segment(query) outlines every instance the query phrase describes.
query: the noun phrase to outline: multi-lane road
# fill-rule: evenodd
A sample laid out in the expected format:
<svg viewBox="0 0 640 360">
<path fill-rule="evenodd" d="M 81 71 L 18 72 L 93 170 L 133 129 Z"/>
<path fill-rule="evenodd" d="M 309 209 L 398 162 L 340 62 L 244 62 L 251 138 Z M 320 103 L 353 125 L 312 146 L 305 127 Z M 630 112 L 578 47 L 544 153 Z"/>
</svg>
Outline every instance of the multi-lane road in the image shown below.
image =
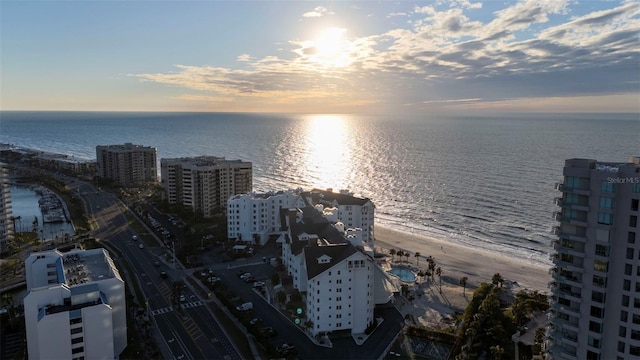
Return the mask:
<svg viewBox="0 0 640 360">
<path fill-rule="evenodd" d="M 117 261 L 129 263 L 129 278 L 135 278 L 145 299 L 139 300 L 144 302 L 151 320 L 157 327 L 164 343 L 164 352 L 176 359 L 226 359 L 230 360 L 241 359 L 239 353 L 215 319 L 205 300 L 187 286 L 183 287 L 181 293 L 185 298 L 177 304 L 172 303 L 174 281 L 183 281 L 187 275 L 184 271 L 175 269 L 163 260 L 164 251 L 155 244 L 144 244 L 141 237 L 131 228 L 119 202 L 111 194 L 100 191 L 88 183 L 72 182 L 83 199 L 87 208 L 87 212 L 95 218 L 98 227 L 93 234 L 101 241 L 105 241 L 122 253 L 122 259 L 113 254 Z M 162 270 L 168 274 L 167 279 L 160 276 Z M 138 239 L 134 240 L 136 234 Z"/>
</svg>

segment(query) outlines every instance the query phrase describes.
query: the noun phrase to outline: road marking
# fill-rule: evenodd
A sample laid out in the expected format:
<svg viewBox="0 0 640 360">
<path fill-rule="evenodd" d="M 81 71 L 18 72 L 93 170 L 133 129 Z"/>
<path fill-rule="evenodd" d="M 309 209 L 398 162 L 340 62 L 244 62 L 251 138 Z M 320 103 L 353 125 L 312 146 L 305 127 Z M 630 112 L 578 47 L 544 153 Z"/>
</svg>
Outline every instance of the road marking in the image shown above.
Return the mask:
<svg viewBox="0 0 640 360">
<path fill-rule="evenodd" d="M 171 312 L 174 310 L 172 306 L 170 306 L 168 307 L 162 308 L 154 310 L 151 312 L 154 316 L 166 313 Z"/>
</svg>

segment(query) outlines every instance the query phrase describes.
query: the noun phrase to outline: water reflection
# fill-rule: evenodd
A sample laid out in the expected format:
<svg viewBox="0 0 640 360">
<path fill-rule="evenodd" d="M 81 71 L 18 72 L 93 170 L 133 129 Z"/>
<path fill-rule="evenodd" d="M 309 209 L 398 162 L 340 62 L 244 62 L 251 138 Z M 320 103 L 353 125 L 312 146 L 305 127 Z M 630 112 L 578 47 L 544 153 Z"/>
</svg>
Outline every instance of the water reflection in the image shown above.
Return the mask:
<svg viewBox="0 0 640 360">
<path fill-rule="evenodd" d="M 303 177 L 310 182 L 312 187 L 341 189 L 348 188 L 349 182 L 353 167 L 350 133 L 351 129 L 348 117 L 341 115 L 309 115 L 304 118 L 304 134 L 306 147 L 303 172 L 307 175 Z"/>
</svg>

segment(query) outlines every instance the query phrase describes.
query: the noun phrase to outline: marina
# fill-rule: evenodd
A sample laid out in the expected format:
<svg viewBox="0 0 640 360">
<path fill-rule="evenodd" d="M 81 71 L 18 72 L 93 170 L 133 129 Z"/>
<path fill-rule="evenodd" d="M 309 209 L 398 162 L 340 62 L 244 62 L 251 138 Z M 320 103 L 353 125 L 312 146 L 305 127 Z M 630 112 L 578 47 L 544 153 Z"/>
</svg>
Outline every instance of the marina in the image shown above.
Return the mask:
<svg viewBox="0 0 640 360">
<path fill-rule="evenodd" d="M 51 241 L 71 235 L 75 234 L 72 223 L 69 222 L 69 215 L 65 204 L 51 190 L 41 187 L 10 186 L 9 189 L 11 194 L 12 204 L 12 214 L 14 221 L 16 232 L 36 232 L 42 241 Z"/>
</svg>

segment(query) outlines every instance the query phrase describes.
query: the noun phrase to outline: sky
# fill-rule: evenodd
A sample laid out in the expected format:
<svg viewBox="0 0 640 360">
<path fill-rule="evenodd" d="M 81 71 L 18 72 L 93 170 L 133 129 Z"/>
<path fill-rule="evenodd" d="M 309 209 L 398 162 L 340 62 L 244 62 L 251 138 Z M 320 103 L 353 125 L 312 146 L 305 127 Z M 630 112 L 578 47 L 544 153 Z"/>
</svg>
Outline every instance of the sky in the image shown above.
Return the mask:
<svg viewBox="0 0 640 360">
<path fill-rule="evenodd" d="M 553 0 L 489 1 L 460 0 L 412 1 L 208 1 L 23 1 L 1 0 L 0 5 L 0 110 L 182 111 L 388 114 L 536 112 L 621 112 L 640 113 L 640 1 Z"/>
</svg>

